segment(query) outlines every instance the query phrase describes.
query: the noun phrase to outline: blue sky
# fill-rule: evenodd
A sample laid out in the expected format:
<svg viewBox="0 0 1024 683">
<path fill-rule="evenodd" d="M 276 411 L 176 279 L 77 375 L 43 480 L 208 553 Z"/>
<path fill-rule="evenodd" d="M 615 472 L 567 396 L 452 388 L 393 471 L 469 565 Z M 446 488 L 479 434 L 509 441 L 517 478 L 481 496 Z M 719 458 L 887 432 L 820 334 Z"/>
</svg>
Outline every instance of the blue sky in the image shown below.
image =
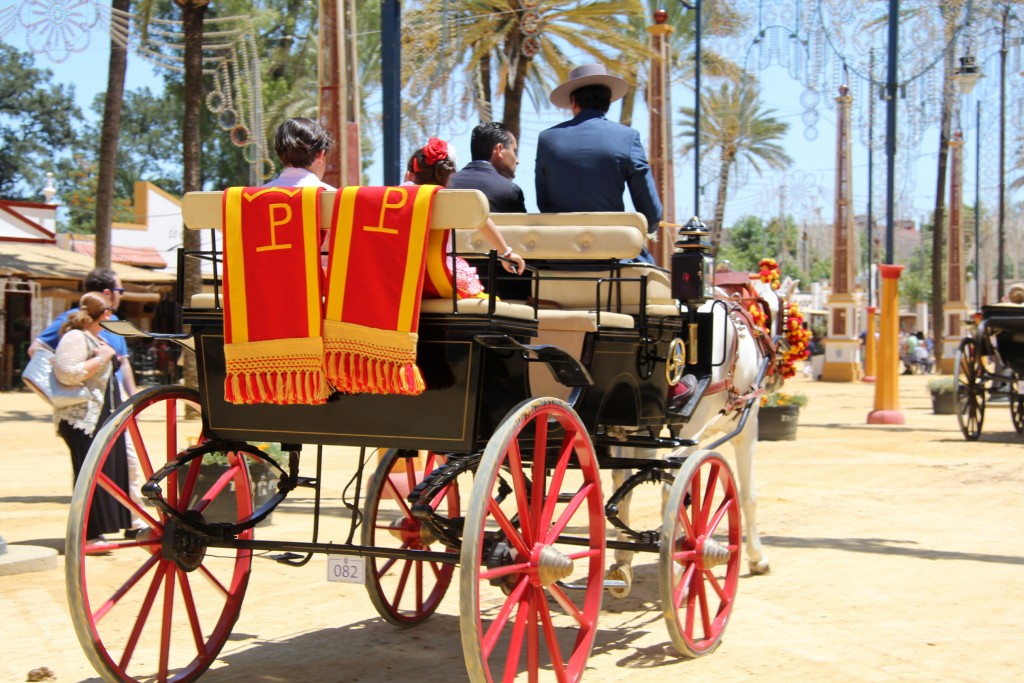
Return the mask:
<svg viewBox="0 0 1024 683">
<path fill-rule="evenodd" d="M 820 106 L 816 140 L 807 140 L 802 119 L 801 88 L 780 68 L 759 72 L 766 105 L 776 110 L 776 116 L 790 123 L 790 130 L 783 144 L 795 163 L 785 173 L 742 174 L 736 187 L 731 187 L 726 216 L 726 225 L 747 214 L 767 216 L 779 214 L 781 204 L 801 222 L 831 221 L 833 209 L 835 130 L 835 110 Z M 900 216 L 917 220 L 928 214 L 934 201 L 937 131 L 933 129 L 924 133 L 920 146 L 914 150 L 900 150 L 897 166 L 897 183 L 903 198 L 898 203 Z M 79 105 L 87 112 L 94 96 L 105 88 L 108 41 L 106 34 L 95 28 L 86 49 L 71 55 L 64 63 L 54 63 L 45 56 L 37 56 L 36 66 L 52 69 L 59 81 L 74 84 Z M 567 113 L 548 108 L 538 113 L 524 103 L 519 169 L 516 180 L 524 189 L 529 210 L 536 210 L 532 170 L 538 132 L 568 117 Z M 693 187 L 692 160 L 676 159 L 676 217 L 683 221 L 693 212 Z M 854 198 L 857 213 L 865 213 L 867 198 L 867 151 L 854 136 Z M 162 81 L 145 60 L 130 54 L 127 87 L 131 89 L 147 86 L 158 90 Z M 971 115 L 964 122 L 966 139 L 964 198 L 972 204 L 974 193 L 973 99 L 968 99 Z M 436 134 L 453 142 L 459 151 L 460 165 L 469 160 L 469 133 L 475 121 L 439 129 Z M 884 211 L 885 156 L 881 151 L 874 154 L 875 211 L 880 217 Z M 673 90 L 673 106 L 692 105 L 692 93 L 678 84 Z M 643 107 L 638 105 L 634 123 L 646 141 L 647 121 Z M 713 190 L 706 191 L 701 200 L 702 213 L 707 217 L 712 213 L 714 202 Z M 24 37 L 12 32 L 3 39 L 20 49 L 25 49 Z M 383 182 L 379 161 L 370 171 L 371 182 Z M 976 92 L 996 87 L 995 78 L 985 79 Z M 983 192 L 991 194 L 994 181 L 990 172 L 988 184 L 983 177 Z M 882 106 L 875 109 L 881 131 Z M 854 92 L 866 98 L 867 87 Z M 617 104 L 610 115 L 617 118 Z M 985 70 L 995 73 L 990 64 Z"/>
</svg>

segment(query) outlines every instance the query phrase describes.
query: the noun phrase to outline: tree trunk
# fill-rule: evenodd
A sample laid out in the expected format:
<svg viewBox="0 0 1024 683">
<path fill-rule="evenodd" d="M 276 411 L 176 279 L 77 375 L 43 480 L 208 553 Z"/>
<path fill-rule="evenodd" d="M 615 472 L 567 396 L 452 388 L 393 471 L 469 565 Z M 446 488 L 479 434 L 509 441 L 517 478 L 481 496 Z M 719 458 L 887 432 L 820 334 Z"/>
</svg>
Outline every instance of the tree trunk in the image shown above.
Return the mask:
<svg viewBox="0 0 1024 683">
<path fill-rule="evenodd" d="M 478 74 L 479 83 L 477 97 L 477 110 L 481 121 L 493 121 L 493 95 L 491 87 L 491 55 L 488 53 L 481 56 Z"/>
<path fill-rule="evenodd" d="M 931 266 L 931 316 L 933 351 L 937 364 L 942 357 L 943 321 L 943 248 L 945 232 L 944 219 L 945 197 L 949 141 L 953 102 L 952 72 L 953 68 L 953 50 L 949 50 L 945 59 L 940 126 L 940 133 L 936 195 L 933 217 L 933 236 Z"/>
<path fill-rule="evenodd" d="M 727 188 L 732 162 L 732 156 L 724 149 L 721 155 L 721 163 L 719 175 L 716 203 L 710 237 L 714 255 L 717 255 L 723 236 L 723 228 L 725 204 L 727 196 Z"/>
<path fill-rule="evenodd" d="M 520 131 L 521 121 L 521 104 L 525 86 L 526 75 L 530 65 L 532 58 L 527 57 L 520 52 L 516 61 L 514 76 L 511 83 L 506 82 L 504 89 L 504 96 L 505 100 L 504 107 L 503 121 L 509 130 L 517 140 L 521 139 Z M 520 36 L 516 34 L 512 41 L 511 49 L 519 51 L 521 44 Z"/>
<path fill-rule="evenodd" d="M 208 3 L 204 0 L 175 0 L 181 9 L 184 38 L 184 115 L 182 140 L 183 150 L 183 192 L 198 191 L 202 189 L 201 161 L 201 139 L 200 122 L 203 102 L 202 63 L 203 22 Z M 190 301 L 192 295 L 202 291 L 201 262 L 194 258 L 186 258 L 184 265 L 184 301 Z M 186 354 L 184 371 L 186 386 L 198 388 L 198 381 L 194 354 Z M 199 231 L 183 229 L 183 247 L 187 252 L 201 249 L 201 240 Z"/>
<path fill-rule="evenodd" d="M 107 91 L 106 91 L 99 152 L 98 181 L 95 208 L 95 268 L 110 268 L 112 247 L 111 238 L 114 194 L 119 132 L 122 110 L 127 64 L 127 47 L 120 44 L 111 32 Z M 130 0 L 112 0 L 112 10 L 128 13 L 130 9 Z"/>
<path fill-rule="evenodd" d="M 623 65 L 622 69 L 626 72 L 621 75 L 631 85 L 622 100 L 620 116 L 620 124 L 627 126 L 631 126 L 636 99 L 636 91 L 638 78 L 636 66 L 627 66 Z"/>
</svg>

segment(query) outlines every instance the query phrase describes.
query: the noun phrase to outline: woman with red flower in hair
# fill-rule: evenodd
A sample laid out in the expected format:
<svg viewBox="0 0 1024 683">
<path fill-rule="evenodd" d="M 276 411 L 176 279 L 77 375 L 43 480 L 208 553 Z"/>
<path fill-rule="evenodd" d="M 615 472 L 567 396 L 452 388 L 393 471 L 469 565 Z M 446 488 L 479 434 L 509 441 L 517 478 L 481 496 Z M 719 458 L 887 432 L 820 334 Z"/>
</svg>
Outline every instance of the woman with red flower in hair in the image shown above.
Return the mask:
<svg viewBox="0 0 1024 683">
<path fill-rule="evenodd" d="M 424 185 L 431 184 L 446 188 L 450 178 L 457 169 L 454 150 L 447 142 L 432 136 L 425 146 L 415 151 L 409 160 L 404 184 Z M 460 298 L 483 298 L 485 294 L 475 268 L 458 256 L 453 264 L 450 258 L 445 259 L 448 270 L 452 272 L 454 284 Z M 478 229 L 503 260 L 501 265 L 510 273 L 521 274 L 525 268 L 525 260 L 509 247 L 491 220 L 487 219 L 486 223 Z M 435 237 L 431 235 L 431 246 L 428 251 L 435 251 L 434 247 L 443 246 L 443 254 L 451 253 L 451 231 L 445 231 L 439 237 L 439 242 L 435 244 Z M 428 280 L 424 288 L 424 296 L 446 298 L 452 294 Z"/>
</svg>

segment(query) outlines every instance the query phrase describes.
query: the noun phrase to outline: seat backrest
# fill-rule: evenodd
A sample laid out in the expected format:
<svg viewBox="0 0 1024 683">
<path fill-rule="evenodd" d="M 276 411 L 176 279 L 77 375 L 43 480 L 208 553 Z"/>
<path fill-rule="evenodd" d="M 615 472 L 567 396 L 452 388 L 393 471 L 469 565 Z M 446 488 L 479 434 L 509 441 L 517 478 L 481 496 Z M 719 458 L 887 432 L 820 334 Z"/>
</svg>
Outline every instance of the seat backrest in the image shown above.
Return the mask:
<svg viewBox="0 0 1024 683">
<path fill-rule="evenodd" d="M 624 212 L 582 212 L 577 213 L 529 214 L 492 214 L 491 218 L 510 247 L 528 261 L 532 259 L 567 260 L 634 259 L 642 250 L 646 233 L 646 219 L 640 213 Z M 458 234 L 457 250 L 462 253 L 486 253 L 491 248 L 479 233 L 467 232 Z"/>
</svg>

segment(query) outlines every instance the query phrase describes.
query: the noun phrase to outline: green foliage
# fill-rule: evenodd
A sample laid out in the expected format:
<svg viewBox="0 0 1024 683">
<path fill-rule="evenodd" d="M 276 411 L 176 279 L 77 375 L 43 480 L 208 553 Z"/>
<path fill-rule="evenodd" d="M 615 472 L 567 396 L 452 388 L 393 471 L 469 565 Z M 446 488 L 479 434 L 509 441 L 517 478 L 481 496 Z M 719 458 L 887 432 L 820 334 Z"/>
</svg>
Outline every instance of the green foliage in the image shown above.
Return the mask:
<svg viewBox="0 0 1024 683">
<path fill-rule="evenodd" d="M 53 73 L 49 70 L 35 68 L 30 53 L 20 53 L 8 44 L 0 43 L 0 116 L 0 195 L 6 199 L 40 201 L 45 183 L 45 172 L 54 171 L 56 160 L 67 157 L 77 138 L 73 122 L 81 118 L 81 112 L 74 103 L 73 88 L 52 84 Z"/>
<path fill-rule="evenodd" d="M 71 160 L 61 163 L 58 174 L 58 185 L 62 188 L 60 194 L 61 202 L 68 212 L 61 215 L 58 222 L 58 232 L 66 232 L 80 234 L 95 234 L 95 220 L 96 196 L 98 180 L 98 163 L 94 149 L 92 158 L 76 153 Z M 115 195 L 112 214 L 114 222 L 132 222 L 134 218 L 131 196 L 119 196 Z"/>
<path fill-rule="evenodd" d="M 921 243 L 914 250 L 907 264 L 907 268 L 902 272 L 899 282 L 899 293 L 901 306 L 911 307 L 920 302 L 930 302 L 932 289 L 931 272 L 931 251 L 932 235 L 931 226 L 927 224 L 923 226 Z"/>
<path fill-rule="evenodd" d="M 787 215 L 781 223 L 776 217 L 767 222 L 761 217 L 749 215 L 738 220 L 725 234 L 725 240 L 718 253 L 718 261 L 728 260 L 733 270 L 756 271 L 760 259 L 768 257 L 775 258 L 779 264 L 783 275 L 807 283 L 830 278 L 831 263 L 816 254 L 802 254 L 802 236 L 792 216 Z M 805 258 L 808 262 L 808 270 L 801 268 Z"/>
</svg>

